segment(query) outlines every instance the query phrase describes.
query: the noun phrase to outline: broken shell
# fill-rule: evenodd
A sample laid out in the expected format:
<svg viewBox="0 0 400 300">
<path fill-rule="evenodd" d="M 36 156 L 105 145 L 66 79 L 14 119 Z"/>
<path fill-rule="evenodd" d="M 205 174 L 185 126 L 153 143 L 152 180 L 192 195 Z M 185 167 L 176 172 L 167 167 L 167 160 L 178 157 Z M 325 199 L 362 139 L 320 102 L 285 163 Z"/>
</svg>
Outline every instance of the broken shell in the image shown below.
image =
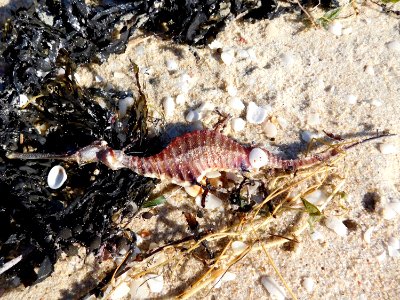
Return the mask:
<svg viewBox="0 0 400 300">
<path fill-rule="evenodd" d="M 166 66 L 168 71 L 175 71 L 179 69 L 178 63 L 174 60 L 167 60 L 166 62 Z"/>
<path fill-rule="evenodd" d="M 262 276 L 260 280 L 265 289 L 267 289 L 267 290 L 270 295 L 272 299 L 280 300 L 284 300 L 286 298 L 286 294 L 285 291 L 282 286 L 279 285 L 272 277 L 268 276 Z"/>
<path fill-rule="evenodd" d="M 223 203 L 221 199 L 210 193 L 209 192 L 205 198 L 205 207 L 203 208 L 210 210 L 216 209 L 222 206 Z M 202 207 L 201 203 L 202 201 L 202 195 L 198 195 L 195 200 L 196 204 L 200 207 Z"/>
<path fill-rule="evenodd" d="M 222 53 L 221 54 L 221 60 L 227 65 L 233 64 L 232 63 L 234 59 L 234 50 L 232 49 L 224 49 Z"/>
<path fill-rule="evenodd" d="M 397 149 L 395 145 L 391 143 L 382 143 L 379 145 L 379 149 L 381 153 L 386 155 L 387 154 L 393 154 L 397 153 Z"/>
<path fill-rule="evenodd" d="M 233 118 L 231 121 L 231 123 L 233 131 L 238 132 L 244 130 L 246 123 L 242 118 Z"/>
<path fill-rule="evenodd" d="M 268 122 L 264 124 L 263 128 L 265 133 L 268 138 L 275 138 L 277 135 L 277 129 L 275 125 L 276 124 L 270 123 L 272 122 Z"/>
<path fill-rule="evenodd" d="M 195 197 L 199 195 L 202 191 L 202 188 L 200 186 L 196 185 L 190 185 L 192 186 L 184 187 L 184 188 L 187 194 L 191 196 L 191 197 Z"/>
<path fill-rule="evenodd" d="M 198 121 L 202 118 L 201 117 L 200 113 L 196 110 L 192 110 L 190 111 L 189 111 L 185 118 L 187 122 L 191 122 L 190 123 Z"/>
<path fill-rule="evenodd" d="M 233 241 L 231 245 L 231 247 L 235 255 L 242 253 L 248 246 L 247 244 L 241 241 Z"/>
<path fill-rule="evenodd" d="M 134 102 L 134 99 L 131 97 L 128 97 L 121 99 L 118 101 L 119 115 L 121 118 L 125 116 L 127 112 L 128 108 L 132 106 Z"/>
<path fill-rule="evenodd" d="M 315 281 L 310 277 L 304 277 L 302 281 L 302 285 L 307 292 L 310 293 L 314 290 Z"/>
<path fill-rule="evenodd" d="M 348 231 L 347 227 L 344 224 L 340 219 L 336 217 L 330 216 L 325 219 L 325 225 L 330 229 L 340 236 L 344 237 L 345 236 L 347 235 Z"/>
<path fill-rule="evenodd" d="M 48 186 L 52 189 L 57 189 L 61 187 L 63 185 L 67 178 L 67 175 L 64 168 L 62 166 L 58 165 L 52 168 L 48 174 L 47 181 Z"/>
<path fill-rule="evenodd" d="M 241 99 L 237 97 L 232 97 L 229 102 L 229 106 L 233 109 L 238 111 L 242 111 L 245 107 L 245 106 Z"/>
<path fill-rule="evenodd" d="M 248 106 L 247 108 L 247 112 L 246 117 L 247 121 L 252 124 L 261 124 L 266 119 L 267 115 L 267 110 L 264 108 L 259 106 L 255 103 L 251 101 Z"/>
<path fill-rule="evenodd" d="M 268 157 L 264 150 L 263 150 L 260 148 L 253 148 L 250 153 L 249 156 L 250 163 L 252 167 L 257 169 L 267 165 L 268 163 Z"/>
<path fill-rule="evenodd" d="M 147 277 L 148 278 L 147 283 L 149 287 L 151 292 L 155 293 L 159 293 L 162 291 L 164 282 L 163 280 L 163 276 L 161 275 L 152 274 L 148 274 Z"/>
<path fill-rule="evenodd" d="M 163 102 L 163 106 L 165 115 L 167 117 L 172 117 L 174 113 L 175 109 L 175 103 L 173 98 L 171 97 L 166 97 Z"/>
</svg>

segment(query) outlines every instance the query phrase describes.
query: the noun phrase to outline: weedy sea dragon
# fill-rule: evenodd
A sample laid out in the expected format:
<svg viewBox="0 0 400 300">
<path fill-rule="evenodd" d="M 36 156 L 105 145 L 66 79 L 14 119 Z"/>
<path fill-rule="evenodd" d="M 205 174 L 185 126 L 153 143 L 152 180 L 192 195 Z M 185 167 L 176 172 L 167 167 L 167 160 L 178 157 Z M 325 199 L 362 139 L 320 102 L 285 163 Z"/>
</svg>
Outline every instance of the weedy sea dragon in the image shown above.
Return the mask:
<svg viewBox="0 0 400 300">
<path fill-rule="evenodd" d="M 333 157 L 365 142 L 393 135 L 384 133 L 347 145 L 334 145 L 324 152 L 303 158 L 293 159 L 283 159 L 263 148 L 247 146 L 243 145 L 215 130 L 200 130 L 184 134 L 176 138 L 158 154 L 147 157 L 132 156 L 126 155 L 123 151 L 110 148 L 104 141 L 94 143 L 79 150 L 72 154 L 14 153 L 7 153 L 8 159 L 54 159 L 77 163 L 80 165 L 97 162 L 101 162 L 113 170 L 127 168 L 138 174 L 148 177 L 162 179 L 184 187 L 201 183 L 206 174 L 212 171 L 245 172 L 251 172 L 257 170 L 252 163 L 254 153 L 261 153 L 264 159 L 263 167 L 270 169 L 295 170 L 310 167 L 319 163 L 328 161 Z"/>
</svg>

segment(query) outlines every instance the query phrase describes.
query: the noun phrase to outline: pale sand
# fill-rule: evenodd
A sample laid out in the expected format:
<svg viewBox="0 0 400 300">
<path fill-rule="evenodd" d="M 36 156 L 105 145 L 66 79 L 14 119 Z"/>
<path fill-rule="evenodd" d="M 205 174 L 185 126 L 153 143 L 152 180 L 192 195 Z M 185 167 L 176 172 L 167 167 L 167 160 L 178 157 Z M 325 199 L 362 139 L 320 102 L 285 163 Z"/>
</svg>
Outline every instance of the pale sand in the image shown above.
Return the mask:
<svg viewBox="0 0 400 300">
<path fill-rule="evenodd" d="M 255 101 L 259 105 L 271 105 L 271 117 L 281 117 L 287 120 L 287 126 L 278 128 L 278 136 L 273 144 L 268 141 L 260 125 L 247 125 L 243 133 L 234 133 L 227 128 L 226 133 L 243 143 L 254 141 L 260 144 L 270 144 L 272 149 L 278 148 L 289 156 L 294 155 L 306 145 L 300 139 L 301 130 L 315 131 L 320 133 L 324 130 L 350 138 L 361 132 L 387 129 L 394 133 L 400 133 L 400 51 L 388 50 L 386 43 L 396 40 L 400 42 L 399 20 L 379 12 L 375 5 L 359 6 L 361 14 L 340 20 L 344 28 L 351 28 L 353 32 L 337 37 L 322 29 L 301 30 L 302 24 L 294 20 L 294 16 L 285 16 L 272 21 L 259 21 L 254 24 L 233 22 L 217 37 L 224 47 L 231 47 L 237 52 L 249 48 L 255 51 L 256 60 L 236 58 L 230 66 L 223 64 L 214 50 L 178 46 L 155 37 L 133 39 L 125 54 L 111 56 L 107 63 L 92 68 L 112 85 L 124 89 L 136 90 L 133 75 L 129 68 L 129 59 L 148 69 L 149 75 L 143 75 L 151 111 L 161 111 L 162 100 L 168 96 L 176 97 L 180 92 L 176 85 L 183 72 L 194 78 L 185 106 L 177 106 L 174 116 L 166 120 L 165 124 L 184 123 L 187 111 L 206 101 L 210 101 L 223 110 L 237 116 L 239 115 L 228 108 L 229 96 L 225 88 L 229 84 L 235 85 L 243 102 Z M 338 164 L 348 171 L 344 191 L 350 196 L 346 204 L 350 211 L 344 216 L 359 223 L 357 230 L 341 238 L 321 224 L 315 226 L 325 237 L 325 242 L 311 241 L 308 229 L 304 235 L 298 252 L 293 253 L 277 248 L 270 252 L 278 268 L 299 299 L 359 299 L 363 294 L 368 299 L 396 299 L 400 293 L 400 258 L 388 257 L 381 264 L 375 257 L 386 250 L 389 237 L 400 238 L 399 216 L 391 221 L 384 220 L 378 212 L 386 200 L 400 201 L 400 154 L 383 155 L 378 149 L 379 141 L 363 145 L 353 150 Z M 262 252 L 255 252 L 248 255 L 229 271 L 238 274 L 235 280 L 224 283 L 221 288 L 199 294 L 199 298 L 268 299 L 268 294 L 259 281 L 261 275 L 269 275 L 279 280 Z M 18 288 L 5 295 L 3 299 L 58 299 L 61 290 L 78 288 L 73 284 L 84 277 L 90 267 L 85 266 L 75 272 L 63 273 L 69 264 L 60 260 L 53 275 L 40 284 L 26 289 Z M 143 228 L 171 239 L 177 230 L 186 228 L 180 209 L 168 213 L 164 212 L 177 206 L 194 207 L 194 201 L 181 191 L 171 197 L 168 205 L 159 209 L 169 216 L 162 220 L 142 220 L 139 216 L 133 220 L 135 231 Z M 371 191 L 377 191 L 382 199 L 375 213 L 367 213 L 362 206 L 363 195 Z M 309 295 L 300 284 L 305 276 L 315 279 L 315 290 Z M 83 85 L 93 85 L 93 76 L 86 70 L 80 70 L 80 80 Z M 169 58 L 178 62 L 179 70 L 172 74 L 166 70 L 165 63 Z M 371 226 L 377 227 L 368 246 L 363 240 L 363 232 Z M 314 113 L 320 115 L 321 123 L 311 127 L 306 120 Z M 164 273 L 166 283 L 162 295 L 168 292 L 168 287 L 177 286 L 183 282 L 170 283 L 169 272 Z M 348 104 L 345 97 L 350 94 L 357 95 L 358 101 L 355 105 Z M 293 65 L 285 66 L 281 54 L 292 55 Z M 218 117 L 212 113 L 204 126 L 210 128 Z M 187 266 L 180 278 L 185 278 L 197 271 Z M 384 139 L 400 148 L 399 137 Z M 341 14 L 346 17 L 354 12 L 350 7 Z M 374 69 L 374 76 L 365 71 L 367 65 Z M 374 100 L 381 102 L 381 107 L 370 103 Z M 289 220 L 277 218 L 276 222 L 284 222 Z M 197 52 L 199 60 L 191 52 Z"/>
</svg>

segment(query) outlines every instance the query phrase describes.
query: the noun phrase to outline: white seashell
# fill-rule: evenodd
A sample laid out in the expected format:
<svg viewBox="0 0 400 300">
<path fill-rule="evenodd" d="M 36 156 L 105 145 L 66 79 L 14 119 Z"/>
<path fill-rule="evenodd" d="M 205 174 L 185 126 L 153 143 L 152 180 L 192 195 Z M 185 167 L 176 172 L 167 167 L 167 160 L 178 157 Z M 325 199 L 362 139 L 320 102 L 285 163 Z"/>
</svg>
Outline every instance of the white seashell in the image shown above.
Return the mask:
<svg viewBox="0 0 400 300">
<path fill-rule="evenodd" d="M 342 35 L 342 31 L 343 27 L 341 23 L 337 21 L 333 21 L 330 25 L 329 23 L 328 30 L 329 32 L 337 36 L 338 36 Z"/>
<path fill-rule="evenodd" d="M 348 229 L 347 228 L 339 218 L 332 216 L 325 218 L 325 225 L 330 229 L 340 236 L 344 237 L 345 236 L 347 235 L 348 231 Z"/>
<path fill-rule="evenodd" d="M 118 107 L 119 115 L 121 118 L 125 117 L 128 109 L 129 108 L 133 105 L 134 101 L 135 100 L 131 97 L 125 97 L 127 98 L 120 99 L 118 102 Z"/>
<path fill-rule="evenodd" d="M 311 239 L 314 241 L 320 240 L 323 241 L 324 239 L 324 235 L 319 231 L 314 231 L 311 235 Z"/>
<path fill-rule="evenodd" d="M 295 58 L 290 54 L 285 53 L 280 55 L 280 58 L 282 62 L 285 66 L 289 67 L 293 65 L 294 65 L 295 61 Z"/>
<path fill-rule="evenodd" d="M 348 104 L 353 105 L 357 103 L 358 97 L 355 95 L 349 94 L 351 95 L 347 95 L 345 99 Z"/>
<path fill-rule="evenodd" d="M 320 119 L 320 115 L 316 113 L 312 113 L 314 114 L 310 114 L 307 119 L 307 123 L 311 126 L 314 126 L 319 125 L 321 120 Z"/>
<path fill-rule="evenodd" d="M 311 131 L 302 131 L 301 136 L 302 140 L 308 143 L 313 139 L 314 139 L 318 138 L 318 134 L 310 132 Z"/>
<path fill-rule="evenodd" d="M 186 102 L 186 98 L 183 94 L 179 94 L 178 96 L 177 94 L 176 100 L 176 104 L 180 105 L 184 105 Z"/>
<path fill-rule="evenodd" d="M 308 277 L 304 277 L 302 281 L 302 285 L 305 290 L 309 293 L 313 292 L 315 284 L 315 282 L 312 278 Z"/>
<path fill-rule="evenodd" d="M 219 49 L 223 47 L 223 45 L 220 41 L 216 40 L 212 41 L 212 42 L 208 44 L 208 47 L 213 50 Z"/>
<path fill-rule="evenodd" d="M 175 102 L 173 98 L 171 97 L 166 97 L 163 102 L 163 106 L 165 115 L 167 118 L 170 117 L 172 117 L 174 115 L 175 107 Z"/>
<path fill-rule="evenodd" d="M 399 250 L 400 248 L 400 240 L 393 237 L 390 237 L 388 241 L 388 246 L 392 247 L 394 249 Z"/>
<path fill-rule="evenodd" d="M 264 108 L 260 107 L 255 103 L 252 100 L 247 107 L 247 112 L 246 117 L 247 121 L 252 124 L 261 124 L 266 119 L 267 115 L 267 110 Z"/>
<path fill-rule="evenodd" d="M 168 71 L 175 71 L 179 69 L 178 63 L 174 60 L 170 59 L 172 60 L 167 60 L 166 62 L 166 66 Z"/>
<path fill-rule="evenodd" d="M 221 54 L 221 60 L 227 65 L 231 65 L 234 59 L 234 50 L 232 49 L 224 49 Z"/>
<path fill-rule="evenodd" d="M 264 150 L 263 150 L 260 148 L 253 148 L 250 153 L 249 156 L 249 160 L 252 167 L 257 169 L 267 165 L 269 161 L 268 162 L 268 157 Z"/>
<path fill-rule="evenodd" d="M 264 122 L 263 128 L 265 133 L 268 138 L 275 138 L 277 136 L 277 132 L 278 132 L 276 127 L 275 124 L 274 124 L 270 122 L 266 122 L 265 124 Z"/>
<path fill-rule="evenodd" d="M 400 41 L 398 40 L 393 40 L 393 41 L 386 43 L 386 46 L 389 50 L 400 53 Z"/>
<path fill-rule="evenodd" d="M 67 178 L 67 175 L 64 168 L 62 166 L 58 165 L 55 165 L 50 171 L 47 178 L 47 182 L 48 186 L 52 189 L 57 189 L 61 187 L 63 185 Z"/>
<path fill-rule="evenodd" d="M 285 300 L 286 296 L 285 289 L 284 291 L 283 287 L 278 284 L 272 277 L 268 276 L 262 276 L 261 278 L 261 282 L 264 287 L 265 288 L 266 288 L 272 299 L 279 300 Z"/>
<path fill-rule="evenodd" d="M 314 205 L 319 206 L 323 204 L 324 204 L 328 197 L 328 196 L 323 190 L 319 189 L 316 190 L 305 196 L 304 197 L 307 201 Z"/>
<path fill-rule="evenodd" d="M 363 236 L 364 241 L 369 244 L 371 243 L 371 240 L 372 234 L 375 228 L 373 227 L 368 228 L 364 233 Z"/>
<path fill-rule="evenodd" d="M 235 132 L 239 132 L 244 130 L 246 123 L 242 118 L 233 118 L 231 121 L 232 128 Z"/>
<path fill-rule="evenodd" d="M 197 110 L 192 110 L 190 111 L 189 111 L 185 118 L 187 122 L 193 123 L 192 122 L 200 121 L 202 116 L 201 115 Z"/>
<path fill-rule="evenodd" d="M 130 290 L 131 300 L 148 299 L 149 297 L 150 291 L 149 287 L 146 283 L 147 278 L 146 277 L 142 277 L 135 280 L 131 283 Z"/>
<path fill-rule="evenodd" d="M 163 275 L 149 274 L 145 277 L 149 278 L 147 279 L 147 283 L 152 293 L 160 293 L 163 289 L 164 282 L 163 279 Z"/>
<path fill-rule="evenodd" d="M 210 179 L 212 178 L 216 178 L 221 177 L 221 173 L 217 171 L 209 171 L 211 172 L 206 173 L 205 177 Z"/>
<path fill-rule="evenodd" d="M 27 95 L 23 94 L 20 94 L 19 97 L 19 106 L 21 107 L 25 105 L 29 102 L 29 97 L 28 99 Z"/>
<path fill-rule="evenodd" d="M 184 188 L 187 194 L 191 196 L 191 197 L 195 197 L 199 195 L 202 191 L 202 188 L 200 186 L 196 185 L 190 185 L 192 186 L 184 187 Z"/>
<path fill-rule="evenodd" d="M 373 66 L 369 65 L 368 64 L 365 68 L 365 72 L 370 75 L 373 76 L 375 75 L 375 71 Z"/>
<path fill-rule="evenodd" d="M 231 247 L 235 255 L 237 255 L 243 252 L 248 246 L 247 244 L 241 241 L 233 241 L 231 245 Z"/>
<path fill-rule="evenodd" d="M 226 88 L 228 94 L 232 97 L 238 96 L 237 95 L 238 92 L 236 87 L 232 85 L 228 85 Z"/>
<path fill-rule="evenodd" d="M 220 288 L 222 284 L 222 283 L 234 280 L 236 279 L 236 274 L 235 274 L 231 272 L 225 272 L 224 274 L 217 278 L 214 282 L 214 288 Z"/>
<path fill-rule="evenodd" d="M 221 207 L 223 204 L 222 200 L 210 193 L 209 192 L 205 198 L 205 206 L 204 208 L 208 210 L 213 210 Z M 202 207 L 201 203 L 202 199 L 202 195 L 198 195 L 195 200 L 196 204 L 200 207 Z"/>
<path fill-rule="evenodd" d="M 277 119 L 277 121 L 281 127 L 282 128 L 286 128 L 288 125 L 288 121 L 284 118 L 280 116 L 278 116 Z"/>
<path fill-rule="evenodd" d="M 240 98 L 236 97 L 234 97 L 230 99 L 229 104 L 231 108 L 238 111 L 242 111 L 245 107 L 244 103 L 243 102 Z"/>
<path fill-rule="evenodd" d="M 386 155 L 389 154 L 394 154 L 398 152 L 398 150 L 396 146 L 394 144 L 390 143 L 382 143 L 379 145 L 379 149 L 381 153 Z"/>
<path fill-rule="evenodd" d="M 130 291 L 130 288 L 126 282 L 123 282 L 117 285 L 117 286 L 110 296 L 109 299 L 116 300 L 122 299 L 128 295 Z"/>
</svg>

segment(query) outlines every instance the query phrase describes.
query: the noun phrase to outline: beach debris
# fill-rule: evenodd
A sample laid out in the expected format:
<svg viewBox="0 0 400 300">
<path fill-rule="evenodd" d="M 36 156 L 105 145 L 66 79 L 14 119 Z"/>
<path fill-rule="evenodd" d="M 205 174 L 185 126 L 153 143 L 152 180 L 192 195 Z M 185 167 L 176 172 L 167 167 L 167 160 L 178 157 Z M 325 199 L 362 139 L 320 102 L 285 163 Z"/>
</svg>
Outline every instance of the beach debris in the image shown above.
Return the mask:
<svg viewBox="0 0 400 300">
<path fill-rule="evenodd" d="M 253 148 L 250 153 L 249 156 L 249 160 L 252 167 L 258 169 L 267 165 L 269 161 L 266 153 L 263 149 L 259 148 Z"/>
<path fill-rule="evenodd" d="M 195 197 L 199 195 L 201 192 L 202 194 L 203 189 L 198 185 L 191 185 L 183 188 L 185 189 L 185 190 L 187 194 L 191 196 L 191 197 Z"/>
<path fill-rule="evenodd" d="M 231 123 L 233 131 L 238 132 L 243 131 L 245 127 L 246 123 L 246 121 L 241 118 L 233 118 L 231 121 Z"/>
<path fill-rule="evenodd" d="M 280 58 L 284 66 L 289 67 L 293 65 L 294 65 L 295 61 L 295 59 L 293 55 L 289 53 L 284 53 L 280 55 Z"/>
<path fill-rule="evenodd" d="M 130 295 L 132 300 L 147 299 L 149 298 L 150 290 L 149 286 L 146 282 L 147 278 L 145 275 L 144 277 L 138 278 L 132 281 L 131 285 L 130 286 Z"/>
<path fill-rule="evenodd" d="M 20 94 L 19 97 L 19 105 L 20 107 L 24 107 L 29 101 L 29 100 L 28 96 L 24 94 Z"/>
<path fill-rule="evenodd" d="M 237 255 L 241 254 L 248 246 L 247 244 L 241 241 L 233 241 L 231 245 L 231 247 L 233 251 L 234 254 Z"/>
<path fill-rule="evenodd" d="M 385 143 L 383 143 L 379 144 L 379 149 L 381 153 L 385 155 L 391 154 L 395 154 L 399 151 L 398 150 L 395 144 L 387 142 Z"/>
<path fill-rule="evenodd" d="M 201 114 L 196 110 L 190 110 L 187 114 L 185 118 L 186 121 L 190 123 L 197 122 L 195 121 L 200 121 L 201 119 Z"/>
<path fill-rule="evenodd" d="M 276 125 L 270 122 L 267 122 L 263 124 L 263 128 L 264 132 L 268 138 L 274 138 L 276 137 L 278 132 L 277 129 Z"/>
<path fill-rule="evenodd" d="M 305 130 L 301 132 L 301 139 L 306 142 L 308 143 L 312 141 L 310 140 L 316 139 L 320 136 L 316 133 L 306 130 Z"/>
<path fill-rule="evenodd" d="M 151 292 L 154 293 L 158 293 L 162 292 L 164 284 L 164 280 L 162 275 L 150 274 L 149 274 L 145 277 L 147 277 L 147 283 Z"/>
<path fill-rule="evenodd" d="M 323 241 L 325 238 L 323 234 L 322 233 L 322 232 L 315 230 L 314 231 L 311 235 L 310 234 L 311 240 L 315 241 L 319 240 Z"/>
<path fill-rule="evenodd" d="M 218 208 L 222 207 L 223 203 L 222 200 L 213 194 L 209 192 L 206 196 L 205 199 L 205 205 L 203 208 L 202 203 L 202 195 L 198 195 L 195 199 L 196 205 L 205 209 L 210 210 L 218 209 Z"/>
<path fill-rule="evenodd" d="M 314 289 L 315 284 L 315 280 L 313 278 L 309 277 L 304 277 L 302 280 L 302 285 L 305 290 L 309 293 L 312 293 Z"/>
<path fill-rule="evenodd" d="M 312 204 L 318 206 L 320 206 L 324 204 L 328 198 L 329 195 L 322 189 L 317 189 L 303 197 L 305 199 Z"/>
<path fill-rule="evenodd" d="M 234 97 L 229 100 L 229 106 L 233 109 L 240 112 L 241 111 L 245 108 L 245 106 L 243 102 L 240 98 L 236 97 Z"/>
<path fill-rule="evenodd" d="M 395 52 L 400 53 L 400 40 L 394 40 L 386 43 L 386 47 L 391 51 Z"/>
<path fill-rule="evenodd" d="M 285 289 L 284 291 L 283 287 L 278 284 L 272 277 L 268 276 L 263 276 L 259 279 L 264 287 L 268 292 L 272 299 L 277 300 L 285 300 L 286 296 Z"/>
<path fill-rule="evenodd" d="M 223 48 L 223 44 L 219 41 L 216 39 L 214 40 L 210 43 L 209 42 L 208 46 L 211 50 L 215 50 Z"/>
<path fill-rule="evenodd" d="M 327 30 L 332 34 L 337 36 L 341 36 L 342 35 L 343 25 L 338 21 L 336 20 L 332 22 L 329 25 Z"/>
<path fill-rule="evenodd" d="M 326 226 L 327 227 L 333 231 L 338 235 L 342 237 L 346 236 L 348 234 L 348 230 L 344 223 L 337 217 L 333 216 L 330 216 L 325 218 L 325 222 L 324 222 Z"/>
<path fill-rule="evenodd" d="M 232 85 L 228 85 L 226 88 L 227 93 L 232 97 L 236 97 L 238 93 L 238 91 L 236 87 Z"/>
<path fill-rule="evenodd" d="M 178 94 L 176 97 L 176 101 L 175 101 L 177 105 L 184 105 L 186 102 L 186 96 L 182 94 Z"/>
<path fill-rule="evenodd" d="M 390 237 L 387 244 L 388 250 L 388 255 L 391 257 L 400 257 L 400 240 L 396 238 L 392 237 Z"/>
<path fill-rule="evenodd" d="M 124 299 L 129 293 L 131 289 L 130 288 L 126 282 L 120 282 L 117 287 L 114 289 L 109 297 L 109 299 L 114 300 Z"/>
<path fill-rule="evenodd" d="M 364 70 L 368 75 L 373 76 L 375 75 L 375 71 L 373 66 L 369 65 L 366 65 L 364 68 Z"/>
<path fill-rule="evenodd" d="M 131 107 L 134 103 L 134 99 L 131 97 L 126 97 L 119 100 L 118 101 L 118 110 L 119 116 L 120 118 L 124 118 L 126 116 L 128 109 L 132 108 Z"/>
<path fill-rule="evenodd" d="M 353 105 L 357 103 L 358 97 L 356 95 L 350 94 L 346 96 L 345 99 L 348 104 Z"/>
<path fill-rule="evenodd" d="M 173 98 L 169 96 L 165 98 L 163 102 L 163 106 L 165 115 L 165 117 L 169 118 L 173 116 L 175 111 L 175 102 Z"/>
<path fill-rule="evenodd" d="M 246 119 L 249 123 L 254 124 L 260 124 L 264 122 L 267 116 L 267 110 L 264 108 L 259 106 L 254 102 L 252 101 L 248 104 L 247 109 Z"/>
<path fill-rule="evenodd" d="M 372 243 L 371 242 L 372 234 L 375 229 L 376 228 L 372 226 L 370 227 L 364 232 L 363 237 L 364 241 L 368 244 Z"/>
<path fill-rule="evenodd" d="M 375 257 L 379 263 L 382 263 L 386 260 L 387 256 L 386 252 L 384 250 L 382 253 L 376 256 Z"/>
<path fill-rule="evenodd" d="M 228 271 L 226 272 L 217 278 L 214 282 L 214 288 L 220 288 L 224 282 L 227 282 L 232 281 L 236 279 L 236 274 Z"/>
<path fill-rule="evenodd" d="M 230 48 L 226 49 L 223 49 L 223 50 L 220 56 L 224 64 L 228 66 L 231 65 L 234 59 L 235 53 L 234 54 L 234 49 Z"/>
<path fill-rule="evenodd" d="M 65 170 L 62 166 L 58 165 L 57 165 L 53 167 L 52 168 L 48 174 L 47 181 L 48 186 L 52 189 L 59 189 L 64 183 L 67 179 L 67 175 Z"/>
<path fill-rule="evenodd" d="M 400 202 L 387 202 L 383 207 L 381 212 L 382 216 L 385 220 L 391 220 L 397 217 L 400 213 Z"/>
<path fill-rule="evenodd" d="M 308 125 L 312 126 L 316 126 L 320 124 L 321 123 L 321 119 L 319 114 L 315 113 L 311 113 L 313 114 L 308 115 L 307 120 Z"/>
<path fill-rule="evenodd" d="M 171 59 L 170 59 L 166 61 L 166 66 L 167 70 L 171 72 L 176 71 L 179 69 L 179 65 L 178 64 L 175 60 Z"/>
</svg>

